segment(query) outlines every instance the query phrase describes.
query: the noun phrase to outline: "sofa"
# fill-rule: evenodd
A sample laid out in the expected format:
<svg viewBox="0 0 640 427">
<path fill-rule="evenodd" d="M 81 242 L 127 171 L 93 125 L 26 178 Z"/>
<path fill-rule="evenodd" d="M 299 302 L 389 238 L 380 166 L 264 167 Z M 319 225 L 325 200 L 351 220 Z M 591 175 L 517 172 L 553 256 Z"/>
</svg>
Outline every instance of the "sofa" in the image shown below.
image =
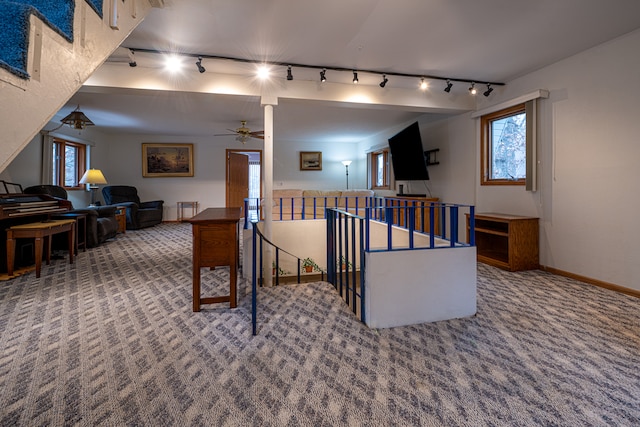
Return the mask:
<svg viewBox="0 0 640 427">
<path fill-rule="evenodd" d="M 325 215 L 325 207 L 336 207 L 343 210 L 347 210 L 352 213 L 364 214 L 364 209 L 367 205 L 366 199 L 374 196 L 373 190 L 314 190 L 292 189 L 275 189 L 273 192 L 273 220 L 280 220 L 303 219 L 303 199 L 304 201 L 304 219 L 313 219 L 315 214 L 315 218 L 320 219 L 324 219 Z"/>
<path fill-rule="evenodd" d="M 110 205 L 114 205 L 126 207 L 126 230 L 135 230 L 156 225 L 162 223 L 163 213 L 163 200 L 141 202 L 137 192 L 136 187 L 130 186 L 118 185 L 116 186 L 107 186 L 103 187 L 102 192 L 105 202 Z"/>
<path fill-rule="evenodd" d="M 76 209 L 71 209 L 71 213 L 86 213 L 86 247 L 89 248 L 95 247 L 109 239 L 116 236 L 118 228 L 118 223 L 116 217 L 116 206 L 99 206 L 97 207 L 91 207 Z M 28 187 L 22 191 L 26 194 L 44 194 L 61 199 L 68 200 L 68 193 L 63 187 L 55 185 L 37 185 Z"/>
</svg>

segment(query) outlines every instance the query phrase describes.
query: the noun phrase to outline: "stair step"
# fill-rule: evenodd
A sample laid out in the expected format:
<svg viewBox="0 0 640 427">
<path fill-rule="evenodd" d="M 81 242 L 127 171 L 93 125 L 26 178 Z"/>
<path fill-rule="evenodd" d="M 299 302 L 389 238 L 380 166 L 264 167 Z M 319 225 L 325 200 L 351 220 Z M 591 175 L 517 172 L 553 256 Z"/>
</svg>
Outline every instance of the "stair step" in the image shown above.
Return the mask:
<svg viewBox="0 0 640 427">
<path fill-rule="evenodd" d="M 0 66 L 22 79 L 29 79 L 27 68 L 28 47 L 30 28 L 30 16 L 35 15 L 53 30 L 69 42 L 73 42 L 74 37 L 73 33 L 75 0 L 60 0 L 53 2 L 49 0 L 13 0 L 9 1 L 1 0 L 0 5 L 0 32 L 2 39 L 0 46 Z M 103 0 L 86 0 L 93 10 L 101 17 Z"/>
</svg>

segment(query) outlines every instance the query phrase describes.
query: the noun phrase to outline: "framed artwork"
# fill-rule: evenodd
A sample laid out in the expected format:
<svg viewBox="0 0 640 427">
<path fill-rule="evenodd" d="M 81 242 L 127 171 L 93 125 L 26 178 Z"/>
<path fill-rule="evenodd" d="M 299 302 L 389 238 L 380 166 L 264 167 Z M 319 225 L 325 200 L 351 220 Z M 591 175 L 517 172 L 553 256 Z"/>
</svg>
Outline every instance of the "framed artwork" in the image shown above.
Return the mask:
<svg viewBox="0 0 640 427">
<path fill-rule="evenodd" d="M 181 143 L 142 143 L 142 167 L 143 177 L 194 177 L 193 158 L 193 144 Z"/>
<path fill-rule="evenodd" d="M 322 152 L 308 152 L 300 152 L 300 170 L 314 170 L 318 171 L 322 170 Z"/>
</svg>

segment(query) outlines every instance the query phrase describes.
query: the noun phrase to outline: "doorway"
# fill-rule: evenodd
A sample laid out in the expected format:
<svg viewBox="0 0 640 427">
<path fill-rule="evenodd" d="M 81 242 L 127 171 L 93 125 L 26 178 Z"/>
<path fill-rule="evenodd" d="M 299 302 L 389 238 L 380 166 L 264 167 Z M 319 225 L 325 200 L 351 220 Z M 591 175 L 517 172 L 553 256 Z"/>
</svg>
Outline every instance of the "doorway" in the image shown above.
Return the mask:
<svg viewBox="0 0 640 427">
<path fill-rule="evenodd" d="M 258 210 L 259 201 L 262 196 L 261 176 L 262 170 L 262 150 L 252 150 L 226 149 L 226 207 L 240 207 L 244 208 L 244 199 L 249 197 L 248 215 L 250 220 L 255 220 L 259 219 Z"/>
</svg>

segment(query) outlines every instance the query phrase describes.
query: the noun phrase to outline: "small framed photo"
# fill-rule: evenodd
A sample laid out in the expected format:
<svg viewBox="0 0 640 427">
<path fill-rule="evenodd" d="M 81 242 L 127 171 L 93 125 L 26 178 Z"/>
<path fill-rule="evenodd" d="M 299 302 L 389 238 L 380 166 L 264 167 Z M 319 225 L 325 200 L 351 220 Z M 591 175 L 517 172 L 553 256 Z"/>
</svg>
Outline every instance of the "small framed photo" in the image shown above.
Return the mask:
<svg viewBox="0 0 640 427">
<path fill-rule="evenodd" d="M 143 177 L 194 177 L 193 156 L 193 144 L 181 143 L 142 143 L 142 167 Z"/>
<path fill-rule="evenodd" d="M 322 170 L 322 152 L 308 152 L 300 152 L 300 170 L 313 170 L 318 171 Z"/>
</svg>

